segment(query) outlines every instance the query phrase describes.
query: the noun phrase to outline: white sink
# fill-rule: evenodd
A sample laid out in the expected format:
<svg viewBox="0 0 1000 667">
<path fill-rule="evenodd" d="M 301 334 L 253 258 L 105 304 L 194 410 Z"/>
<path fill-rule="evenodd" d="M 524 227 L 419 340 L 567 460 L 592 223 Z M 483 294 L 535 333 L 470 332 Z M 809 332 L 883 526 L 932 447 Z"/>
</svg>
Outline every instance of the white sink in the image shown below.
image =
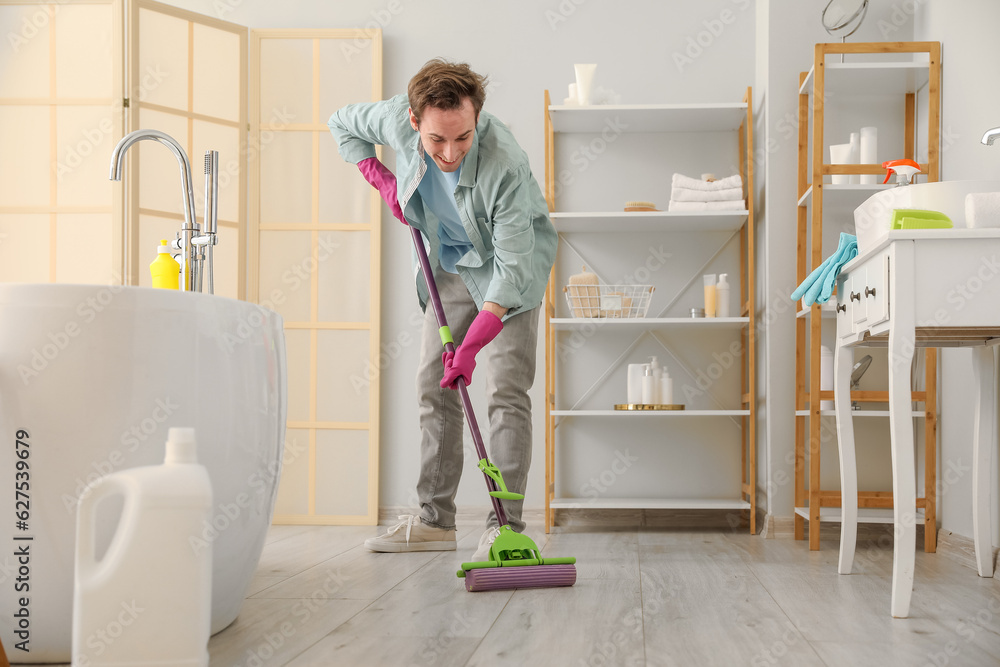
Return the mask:
<svg viewBox="0 0 1000 667">
<path fill-rule="evenodd" d="M 205 294 L 136 287 L 0 284 L 0 485 L 9 496 L 0 530 L 0 582 L 8 579 L 0 599 L 0 634 L 11 658 L 21 662 L 69 662 L 77 501 L 86 484 L 117 470 L 163 463 L 167 429 L 172 426 L 196 427 L 199 461 L 207 467 L 213 488 L 212 524 L 189 542 L 194 549 L 210 543 L 213 551 L 212 632 L 218 632 L 236 618 L 259 560 L 272 515 L 282 461 L 286 411 L 286 363 L 282 317 L 251 303 Z M 30 572 L 32 613 L 30 655 L 15 651 L 13 582 L 6 576 L 16 565 L 13 544 L 31 544 Z M 14 518 L 15 435 L 25 433 L 30 454 L 23 465 L 31 507 L 25 529 L 16 530 Z M 98 544 L 107 543 L 117 522 L 114 512 L 98 510 Z"/>
<path fill-rule="evenodd" d="M 855 224 L 859 254 L 878 243 L 889 231 L 893 209 L 917 209 L 937 211 L 945 214 L 950 218 L 955 228 L 966 228 L 965 213 L 965 199 L 967 194 L 1000 191 L 1000 181 L 993 180 L 971 181 L 962 180 L 927 183 L 897 187 L 882 191 L 870 197 L 854 211 Z"/>
</svg>

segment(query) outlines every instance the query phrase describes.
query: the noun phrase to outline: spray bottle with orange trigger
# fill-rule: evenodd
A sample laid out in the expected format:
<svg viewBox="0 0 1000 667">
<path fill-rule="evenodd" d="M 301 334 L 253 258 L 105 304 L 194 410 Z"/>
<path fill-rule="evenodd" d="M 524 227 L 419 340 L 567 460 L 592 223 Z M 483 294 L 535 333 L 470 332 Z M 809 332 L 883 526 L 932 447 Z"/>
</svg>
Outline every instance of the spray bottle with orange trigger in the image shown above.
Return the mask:
<svg viewBox="0 0 1000 667">
<path fill-rule="evenodd" d="M 922 172 L 918 163 L 910 159 L 898 159 L 887 161 L 882 163 L 882 167 L 887 170 L 883 184 L 887 183 L 892 173 L 896 173 L 896 186 L 903 186 L 911 184 L 915 174 Z"/>
</svg>

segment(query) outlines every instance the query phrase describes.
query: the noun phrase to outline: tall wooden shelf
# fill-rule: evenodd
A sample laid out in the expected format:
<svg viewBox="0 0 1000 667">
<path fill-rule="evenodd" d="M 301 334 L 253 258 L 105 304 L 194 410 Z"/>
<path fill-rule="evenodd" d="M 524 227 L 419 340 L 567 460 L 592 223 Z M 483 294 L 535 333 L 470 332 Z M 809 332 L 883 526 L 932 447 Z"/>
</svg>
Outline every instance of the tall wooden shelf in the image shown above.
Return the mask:
<svg viewBox="0 0 1000 667">
<path fill-rule="evenodd" d="M 939 42 L 889 42 L 885 43 L 816 44 L 813 68 L 800 74 L 798 117 L 797 280 L 800 284 L 835 248 L 823 249 L 823 221 L 825 204 L 855 207 L 880 190 L 891 186 L 862 184 L 838 185 L 823 182 L 825 176 L 837 174 L 884 174 L 881 164 L 833 165 L 825 162 L 827 145 L 824 139 L 825 101 L 847 99 L 853 96 L 894 95 L 902 99 L 903 155 L 894 157 L 915 159 L 917 138 L 916 107 L 917 92 L 927 86 L 927 162 L 920 165 L 927 181 L 939 180 L 941 51 Z M 820 472 L 822 431 L 833 428 L 832 411 L 822 410 L 820 401 L 833 399 L 834 392 L 820 390 L 821 350 L 824 320 L 831 321 L 836 303 L 797 306 L 796 330 L 795 539 L 804 540 L 807 522 L 810 550 L 819 550 L 820 522 L 839 521 L 840 491 L 822 490 Z M 925 455 L 924 498 L 917 498 L 917 508 L 925 524 L 925 552 L 936 551 L 937 357 L 935 348 L 927 348 L 925 359 L 926 392 L 913 392 L 913 401 L 924 404 L 913 416 L 925 419 Z M 892 508 L 892 492 L 859 492 L 859 507 L 872 510 L 859 513 L 859 522 L 884 523 L 883 509 Z M 888 391 L 852 391 L 852 399 L 861 402 L 888 402 Z M 846 62 L 827 61 L 827 57 L 843 54 L 853 58 L 866 54 L 874 56 L 870 61 Z M 884 54 L 911 54 L 912 61 L 888 62 Z M 888 416 L 886 411 L 872 411 L 864 416 Z M 927 61 L 917 60 L 917 54 L 927 54 Z M 812 154 L 810 158 L 810 127 Z"/>
<path fill-rule="evenodd" d="M 618 510 L 651 509 L 740 511 L 749 514 L 750 533 L 757 533 L 756 501 L 755 310 L 753 147 L 753 117 L 752 90 L 748 87 L 745 98 L 739 103 L 650 105 L 604 105 L 584 107 L 551 106 L 549 92 L 545 91 L 545 193 L 553 223 L 563 244 L 565 235 L 577 233 L 608 234 L 610 244 L 616 235 L 731 232 L 740 236 L 738 311 L 728 318 L 696 319 L 659 315 L 646 318 L 599 320 L 556 316 L 563 295 L 557 278 L 558 262 L 553 268 L 545 301 L 546 397 L 546 448 L 545 515 L 546 533 L 553 526 L 555 510 L 596 509 Z M 610 114 L 630 133 L 732 133 L 738 141 L 739 169 L 745 186 L 746 210 L 690 213 L 664 212 L 569 212 L 556 210 L 556 170 L 555 145 L 557 133 L 600 134 L 605 128 Z M 624 412 L 608 409 L 557 409 L 557 337 L 560 332 L 596 327 L 608 332 L 643 334 L 658 331 L 727 331 L 739 336 L 742 350 L 740 400 L 739 409 L 695 409 L 679 411 Z M 703 420 L 731 419 L 740 426 L 740 458 L 742 473 L 739 487 L 724 498 L 670 497 L 669 489 L 663 489 L 664 496 L 637 498 L 587 498 L 557 497 L 556 456 L 573 456 L 572 447 L 556 440 L 557 419 L 612 420 L 622 428 L 659 419 L 665 424 L 698 423 Z M 607 379 L 613 369 L 609 369 L 597 382 Z"/>
</svg>

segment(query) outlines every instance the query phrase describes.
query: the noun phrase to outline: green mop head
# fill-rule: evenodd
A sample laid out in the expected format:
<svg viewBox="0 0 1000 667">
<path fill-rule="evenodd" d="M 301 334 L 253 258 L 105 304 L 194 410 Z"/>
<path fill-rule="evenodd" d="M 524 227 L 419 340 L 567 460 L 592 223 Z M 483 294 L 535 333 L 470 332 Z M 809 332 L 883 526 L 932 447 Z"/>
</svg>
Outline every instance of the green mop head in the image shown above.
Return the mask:
<svg viewBox="0 0 1000 667">
<path fill-rule="evenodd" d="M 491 547 L 488 561 L 463 563 L 457 575 L 465 580 L 467 590 L 471 592 L 519 588 L 572 586 L 576 580 L 575 558 L 571 557 L 543 559 L 537 546 L 529 537 L 515 532 L 508 525 L 500 526 L 498 535 Z"/>
</svg>

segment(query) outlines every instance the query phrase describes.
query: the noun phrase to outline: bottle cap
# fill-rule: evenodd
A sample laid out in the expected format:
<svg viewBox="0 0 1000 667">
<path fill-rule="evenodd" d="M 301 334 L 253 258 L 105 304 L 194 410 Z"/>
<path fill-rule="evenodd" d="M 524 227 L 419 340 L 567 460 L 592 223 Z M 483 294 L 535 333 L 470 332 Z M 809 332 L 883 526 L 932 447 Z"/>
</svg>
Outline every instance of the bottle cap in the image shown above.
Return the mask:
<svg viewBox="0 0 1000 667">
<path fill-rule="evenodd" d="M 168 438 L 166 444 L 166 454 L 164 464 L 190 464 L 197 463 L 197 446 L 194 428 L 171 427 L 168 432 Z"/>
<path fill-rule="evenodd" d="M 722 273 L 720 274 L 719 275 L 719 281 L 720 283 L 727 282 L 728 274 L 726 273 Z"/>
<path fill-rule="evenodd" d="M 164 239 L 160 241 L 160 245 L 158 248 L 158 253 L 172 253 L 172 247 L 171 249 L 167 240 Z"/>
</svg>

